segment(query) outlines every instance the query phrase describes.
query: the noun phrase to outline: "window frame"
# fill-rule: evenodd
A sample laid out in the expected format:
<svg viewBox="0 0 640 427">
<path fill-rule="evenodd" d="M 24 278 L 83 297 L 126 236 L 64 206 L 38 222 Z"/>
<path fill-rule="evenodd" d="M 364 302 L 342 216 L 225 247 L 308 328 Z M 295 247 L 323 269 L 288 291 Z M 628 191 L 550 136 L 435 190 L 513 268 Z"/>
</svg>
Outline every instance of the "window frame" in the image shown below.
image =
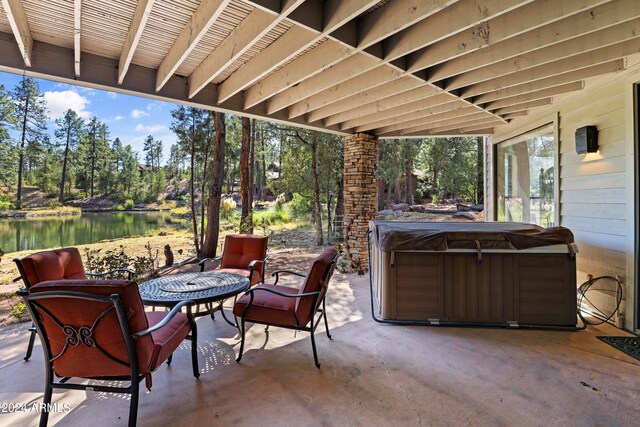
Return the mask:
<svg viewBox="0 0 640 427">
<path fill-rule="evenodd" d="M 503 135 L 492 142 L 492 171 L 491 175 L 492 181 L 492 199 L 493 208 L 491 211 L 493 220 L 498 221 L 498 159 L 498 146 L 503 143 L 535 131 L 546 126 L 552 126 L 554 140 L 553 144 L 554 160 L 554 224 L 557 226 L 561 225 L 560 204 L 560 182 L 561 178 L 560 169 L 560 139 L 559 116 L 557 112 L 552 118 L 550 117 L 534 122 L 529 123 L 525 126 L 521 127 L 510 133 Z"/>
</svg>

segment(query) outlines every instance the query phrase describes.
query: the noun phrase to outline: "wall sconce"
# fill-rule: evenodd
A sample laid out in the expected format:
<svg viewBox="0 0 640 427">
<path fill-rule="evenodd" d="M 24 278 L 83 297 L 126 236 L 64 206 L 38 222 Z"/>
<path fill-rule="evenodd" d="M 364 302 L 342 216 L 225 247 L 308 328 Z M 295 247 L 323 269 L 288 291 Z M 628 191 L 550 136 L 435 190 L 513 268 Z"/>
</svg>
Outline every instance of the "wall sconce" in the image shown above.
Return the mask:
<svg viewBox="0 0 640 427">
<path fill-rule="evenodd" d="M 585 127 L 578 128 L 575 133 L 576 152 L 577 154 L 594 153 L 598 151 L 598 131 L 596 126 L 583 126 Z"/>
</svg>

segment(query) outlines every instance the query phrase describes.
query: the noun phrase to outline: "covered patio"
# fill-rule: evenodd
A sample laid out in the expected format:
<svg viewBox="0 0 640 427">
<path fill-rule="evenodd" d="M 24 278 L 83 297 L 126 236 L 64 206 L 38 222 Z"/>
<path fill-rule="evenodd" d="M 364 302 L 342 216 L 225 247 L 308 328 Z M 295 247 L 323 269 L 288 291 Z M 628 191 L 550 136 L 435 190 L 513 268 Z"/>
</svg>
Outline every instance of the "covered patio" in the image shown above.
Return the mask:
<svg viewBox="0 0 640 427">
<path fill-rule="evenodd" d="M 591 275 L 620 277 L 625 289 L 622 310 L 612 323 L 629 331 L 638 331 L 637 274 L 637 146 L 640 117 L 640 10 L 636 0 L 373 0 L 238 0 L 184 1 L 2 0 L 0 8 L 0 70 L 299 126 L 345 135 L 344 238 L 356 263 L 366 264 L 365 231 L 377 213 L 378 139 L 451 136 L 484 136 L 486 219 L 503 221 L 515 168 L 499 150 L 530 134 L 551 140 L 552 165 L 539 175 L 550 176 L 551 210 L 545 224 L 570 227 L 580 250 L 577 256 L 577 285 Z M 599 425 L 634 425 L 640 414 L 637 406 L 640 363 L 594 338 L 598 335 L 626 335 L 610 324 L 573 333 L 493 329 L 433 328 L 379 325 L 371 319 L 367 276 L 335 274 L 327 301 L 334 341 L 319 336 L 320 371 L 311 364 L 307 336 L 284 330 L 271 330 L 267 341 L 262 326 L 251 327 L 246 355 L 240 366 L 233 361 L 238 342 L 235 330 L 223 322 L 200 318 L 198 348 L 202 372 L 198 381 L 188 375 L 188 346 L 182 346 L 170 368 L 160 368 L 152 393 L 141 394 L 139 424 L 412 425 L 416 424 Z M 42 393 L 41 354 L 37 349 L 31 362 L 21 361 L 28 337 L 19 326 L 2 329 L 1 402 L 39 403 Z M 54 402 L 71 402 L 71 413 L 53 413 L 50 420 L 64 425 L 123 424 L 128 412 L 123 398 L 94 393 L 54 393 Z M 575 131 L 586 126 L 598 127 L 598 152 L 576 153 Z M 36 424 L 38 413 L 0 414 L 2 424 Z"/>
<path fill-rule="evenodd" d="M 368 281 L 366 277 L 336 273 L 332 279 L 327 305 L 333 341 L 318 333 L 317 345 L 322 368 L 314 368 L 308 335 L 272 327 L 267 337 L 261 325 L 250 326 L 248 345 L 241 363 L 235 363 L 239 342 L 237 332 L 219 317 L 214 321 L 207 317 L 198 320 L 198 349 L 201 371 L 199 380 L 190 376 L 190 344 L 185 342 L 176 353 L 170 367 L 162 366 L 154 375 L 152 392 L 141 391 L 138 421 L 140 425 L 422 425 L 634 425 L 640 413 L 637 405 L 640 362 L 595 339 L 597 335 L 621 335 L 613 326 L 595 327 L 575 333 L 475 328 L 445 328 L 381 325 L 371 320 Z M 3 344 L 0 379 L 4 385 L 1 394 L 2 403 L 40 403 L 42 398 L 43 374 L 42 354 L 39 343 L 30 362 L 23 361 L 28 335 L 24 325 L 3 328 L 0 333 Z M 92 424 L 123 425 L 127 421 L 129 396 L 77 391 L 56 391 L 52 403 L 68 403 L 71 411 L 51 413 L 50 425 L 81 426 Z M 36 425 L 39 413 L 0 413 L 2 425 Z M 283 253 L 274 257 L 274 265 L 285 266 L 292 253 Z M 302 258 L 312 259 L 314 254 L 306 253 Z"/>
</svg>

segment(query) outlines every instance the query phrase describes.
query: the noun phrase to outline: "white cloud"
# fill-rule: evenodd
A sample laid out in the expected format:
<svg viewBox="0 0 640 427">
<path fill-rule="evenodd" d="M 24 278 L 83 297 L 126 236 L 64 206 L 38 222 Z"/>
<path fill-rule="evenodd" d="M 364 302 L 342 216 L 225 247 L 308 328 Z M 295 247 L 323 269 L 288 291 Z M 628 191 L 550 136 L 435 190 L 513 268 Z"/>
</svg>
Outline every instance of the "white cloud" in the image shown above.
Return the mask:
<svg viewBox="0 0 640 427">
<path fill-rule="evenodd" d="M 74 110 L 80 117 L 86 120 L 93 114 L 85 108 L 92 102 L 87 98 L 72 90 L 66 90 L 64 91 L 48 91 L 44 93 L 44 97 L 47 103 L 49 110 L 49 118 L 52 120 L 62 117 L 67 110 L 70 109 Z"/>
<path fill-rule="evenodd" d="M 135 131 L 140 132 L 142 132 L 155 133 L 163 130 L 167 128 L 165 126 L 161 124 L 153 125 L 147 125 L 139 124 L 135 127 Z"/>
<path fill-rule="evenodd" d="M 111 99 L 115 99 L 114 100 L 117 98 L 118 94 L 114 92 L 107 92 L 109 91 L 105 92 L 107 96 Z"/>
<path fill-rule="evenodd" d="M 114 117 L 113 120 L 115 121 L 119 121 L 124 120 L 124 116 L 120 115 L 118 115 Z"/>
<path fill-rule="evenodd" d="M 131 116 L 132 118 L 137 119 L 147 116 L 150 114 L 142 110 L 136 109 L 135 109 L 131 111 Z"/>
</svg>

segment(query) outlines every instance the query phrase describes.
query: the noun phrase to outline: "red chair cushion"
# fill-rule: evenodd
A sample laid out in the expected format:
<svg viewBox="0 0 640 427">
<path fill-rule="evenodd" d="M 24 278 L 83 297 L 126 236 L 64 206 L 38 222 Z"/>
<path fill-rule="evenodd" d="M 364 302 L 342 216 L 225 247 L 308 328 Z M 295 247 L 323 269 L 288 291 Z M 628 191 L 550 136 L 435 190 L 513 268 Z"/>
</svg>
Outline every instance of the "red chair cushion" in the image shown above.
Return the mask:
<svg viewBox="0 0 640 427">
<path fill-rule="evenodd" d="M 177 313 L 165 326 L 151 333 L 154 345 L 154 349 L 150 369 L 155 370 L 169 357 L 187 336 L 191 331 L 191 326 L 185 313 Z M 162 320 L 167 314 L 167 312 L 147 312 L 146 314 L 150 328 Z"/>
<path fill-rule="evenodd" d="M 239 268 L 218 268 L 214 270 L 217 272 L 223 272 L 237 274 L 243 276 L 248 277 L 248 270 Z M 259 271 L 253 270 L 253 276 L 251 279 L 251 284 L 252 286 L 261 282 L 262 277 Z"/>
<path fill-rule="evenodd" d="M 80 279 L 78 280 L 87 279 L 82 261 L 81 256 L 77 248 L 65 248 L 56 250 L 45 251 L 32 254 L 22 259 L 21 263 L 30 287 L 40 282 L 49 280 Z"/>
<path fill-rule="evenodd" d="M 115 294 L 120 296 L 131 334 L 147 329 L 149 325 L 139 293 L 137 284 L 133 281 L 121 280 L 62 280 L 41 282 L 30 287 L 29 291 L 31 295 L 49 291 L 67 291 L 89 293 L 93 295 L 107 296 Z M 68 346 L 62 356 L 53 362 L 55 374 L 59 376 L 84 377 L 125 376 L 130 374 L 129 368 L 109 358 L 96 347 L 88 347 L 81 343 L 74 347 Z M 99 316 L 110 304 L 79 299 L 59 298 L 35 301 L 56 317 L 61 324 L 70 326 L 76 330 L 83 326 L 91 327 Z M 92 337 L 102 349 L 118 359 L 128 363 L 129 357 L 115 310 L 112 310 L 96 323 Z M 147 335 L 134 341 L 140 374 L 150 373 L 153 369 L 154 356 L 159 353 L 154 347 L 153 336 Z M 39 311 L 51 349 L 52 356 L 58 355 L 67 344 L 67 335 L 49 316 Z"/>
<path fill-rule="evenodd" d="M 231 268 L 248 270 L 251 261 L 264 259 L 266 256 L 268 241 L 268 237 L 245 234 L 232 234 L 225 237 L 225 243 L 220 268 Z M 258 272 L 261 278 L 264 268 L 264 263 L 257 263 L 254 270 Z"/>
<path fill-rule="evenodd" d="M 265 291 L 259 289 L 266 288 L 293 295 L 297 294 L 299 289 L 276 285 L 265 284 L 255 287 L 253 292 L 254 298 L 252 303 L 245 316 L 246 320 L 282 326 L 305 326 L 296 319 L 295 306 L 297 298 L 290 298 L 284 297 Z M 233 314 L 239 317 L 242 316 L 244 310 L 250 299 L 250 295 L 243 295 L 234 305 Z"/>
<path fill-rule="evenodd" d="M 319 291 L 323 291 L 315 301 L 320 301 L 326 291 L 326 286 L 323 288 L 323 277 L 329 265 L 338 252 L 334 248 L 330 247 L 324 249 L 322 253 L 315 259 L 311 267 L 306 274 L 305 281 L 299 293 L 305 293 Z M 308 323 L 315 311 L 313 306 L 314 298 L 311 296 L 297 299 L 295 310 L 300 321 L 304 324 Z M 326 277 L 328 282 L 332 272 Z"/>
</svg>

